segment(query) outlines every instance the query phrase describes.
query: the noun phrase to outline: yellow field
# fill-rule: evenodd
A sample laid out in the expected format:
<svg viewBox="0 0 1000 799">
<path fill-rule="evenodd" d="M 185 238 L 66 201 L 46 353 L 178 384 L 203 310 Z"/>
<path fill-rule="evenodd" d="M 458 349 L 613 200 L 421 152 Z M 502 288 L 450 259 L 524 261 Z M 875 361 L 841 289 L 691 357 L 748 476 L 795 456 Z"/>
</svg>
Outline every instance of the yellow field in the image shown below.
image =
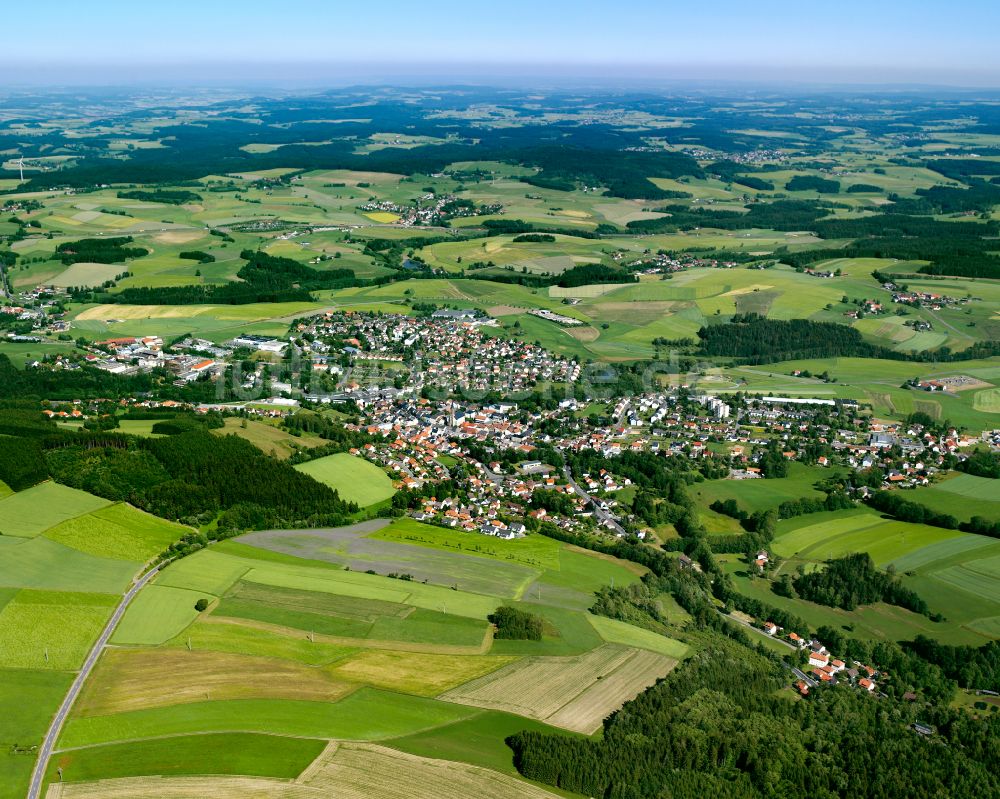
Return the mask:
<svg viewBox="0 0 1000 799">
<path fill-rule="evenodd" d="M 355 685 L 335 680 L 327 670 L 313 668 L 287 660 L 181 649 L 164 648 L 143 650 L 111 649 L 105 652 L 76 704 L 75 713 L 82 716 L 106 715 L 155 707 L 162 707 L 201 701 L 261 698 L 325 701 L 336 701 L 354 690 Z"/>
<path fill-rule="evenodd" d="M 395 214 L 387 212 L 374 212 L 363 214 L 368 218 L 377 223 L 382 224 L 390 224 L 398 221 L 401 218 Z"/>
<path fill-rule="evenodd" d="M 514 778 L 484 768 L 455 762 L 425 758 L 374 745 L 350 743 L 333 743 L 294 781 L 263 778 L 229 777 L 128 778 L 88 783 L 54 784 L 47 791 L 47 799 L 204 799 L 329 799 L 467 799 L 555 799 L 556 795 Z"/>
<path fill-rule="evenodd" d="M 359 682 L 376 687 L 424 696 L 434 696 L 464 683 L 495 671 L 512 662 L 516 658 L 501 656 L 460 656 L 372 650 L 363 652 L 334 667 L 331 671 L 334 676 L 345 681 Z"/>
<path fill-rule="evenodd" d="M 322 310 L 322 306 L 301 302 L 286 302 L 265 304 L 232 306 L 222 305 L 198 305 L 162 306 L 109 304 L 94 306 L 83 311 L 75 318 L 81 321 L 133 320 L 154 319 L 189 318 L 204 316 L 222 320 L 243 321 L 251 321 L 292 316 L 302 312 Z"/>
</svg>

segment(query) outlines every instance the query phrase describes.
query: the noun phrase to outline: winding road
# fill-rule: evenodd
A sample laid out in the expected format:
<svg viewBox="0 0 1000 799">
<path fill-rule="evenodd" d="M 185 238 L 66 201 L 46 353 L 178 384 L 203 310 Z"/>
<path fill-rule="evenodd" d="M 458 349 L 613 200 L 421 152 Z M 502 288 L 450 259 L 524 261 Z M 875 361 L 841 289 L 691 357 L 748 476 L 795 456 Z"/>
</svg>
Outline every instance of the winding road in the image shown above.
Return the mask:
<svg viewBox="0 0 1000 799">
<path fill-rule="evenodd" d="M 138 593 L 162 568 L 158 566 L 141 577 L 123 597 L 89 654 L 51 723 L 40 750 L 27 795 L 27 799 L 40 799 L 42 786 L 51 756 L 66 719 L 82 688 L 98 659 L 132 600 Z"/>
</svg>

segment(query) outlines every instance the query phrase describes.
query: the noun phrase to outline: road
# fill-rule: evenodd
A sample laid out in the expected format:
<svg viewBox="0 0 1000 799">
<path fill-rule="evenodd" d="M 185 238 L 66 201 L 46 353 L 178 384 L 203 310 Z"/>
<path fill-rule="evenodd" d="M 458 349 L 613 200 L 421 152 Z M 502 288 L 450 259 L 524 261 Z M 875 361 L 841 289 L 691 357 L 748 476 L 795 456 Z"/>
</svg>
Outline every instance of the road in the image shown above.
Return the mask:
<svg viewBox="0 0 1000 799">
<path fill-rule="evenodd" d="M 140 578 L 124 596 L 89 654 L 51 723 L 40 750 L 26 799 L 39 799 L 43 782 L 54 747 L 67 717 L 81 690 L 103 650 L 132 600 L 138 593 L 160 570 L 158 566 Z"/>
<path fill-rule="evenodd" d="M 600 503 L 588 494 L 574 479 L 568 467 L 564 466 L 563 471 L 566 478 L 569 484 L 579 496 L 583 498 L 590 503 L 594 510 L 595 517 L 601 522 L 613 530 L 618 534 L 623 536 L 628 535 L 626 531 L 612 514 L 600 507 Z"/>
</svg>

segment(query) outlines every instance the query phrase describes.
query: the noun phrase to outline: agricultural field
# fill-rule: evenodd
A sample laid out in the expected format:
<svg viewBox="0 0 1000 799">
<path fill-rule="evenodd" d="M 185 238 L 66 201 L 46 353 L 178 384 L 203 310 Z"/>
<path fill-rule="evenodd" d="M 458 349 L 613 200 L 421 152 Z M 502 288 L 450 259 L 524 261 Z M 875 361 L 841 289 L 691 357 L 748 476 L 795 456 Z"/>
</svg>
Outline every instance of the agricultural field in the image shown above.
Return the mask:
<svg viewBox="0 0 1000 799">
<path fill-rule="evenodd" d="M 55 785 L 48 790 L 47 799 L 124 799 L 140 795 L 152 799 L 190 799 L 209 795 L 225 799 L 243 799 L 250 796 L 266 799 L 319 799 L 330 796 L 332 791 L 345 799 L 461 799 L 470 795 L 489 799 L 553 799 L 558 795 L 513 778 L 476 766 L 421 757 L 381 746 L 342 742 L 328 744 L 319 756 L 293 779 L 245 776 L 238 777 L 172 776 L 168 778 L 123 778 Z M 276 761 L 283 752 L 298 757 L 305 752 L 305 745 L 292 745 L 292 739 L 279 739 L 289 742 L 271 754 L 251 748 L 249 754 L 261 755 L 260 760 Z M 90 766 L 92 771 L 103 772 L 92 767 L 93 760 L 84 760 L 82 773 Z M 232 743 L 240 743 L 250 736 L 230 736 Z M 173 747 L 183 760 L 186 753 L 182 747 Z M 254 763 L 246 756 L 238 762 Z M 119 753 L 131 756 L 131 751 L 127 749 Z"/>
<path fill-rule="evenodd" d="M 0 756 L 0 798 L 23 798 L 35 757 L 35 751 L 70 684 L 125 590 L 146 563 L 188 529 L 150 516 L 125 504 L 113 504 L 88 494 L 53 483 L 44 483 L 0 500 L 0 640 L 0 736 L 6 745 Z"/>
<path fill-rule="evenodd" d="M 344 500 L 355 503 L 362 508 L 377 504 L 391 498 L 395 492 L 391 481 L 386 472 L 377 466 L 361 458 L 345 453 L 338 453 L 298 465 L 296 469 L 333 488 Z"/>
<path fill-rule="evenodd" d="M 499 784 L 512 797 L 538 790 L 516 778 L 500 730 L 557 728 L 591 734 L 609 713 L 669 671 L 689 650 L 684 643 L 620 622 L 586 614 L 586 595 L 615 578 L 621 585 L 637 579 L 642 569 L 540 537 L 505 542 L 404 521 L 368 522 L 337 530 L 256 532 L 187 557 L 163 570 L 132 604 L 88 682 L 63 733 L 52 764 L 63 764 L 65 785 L 52 787 L 52 796 L 135 790 L 151 777 L 172 797 L 171 782 L 226 786 L 225 775 L 239 775 L 232 784 L 247 787 L 244 778 L 287 785 L 290 766 L 263 757 L 252 770 L 216 762 L 223 741 L 243 735 L 255 752 L 271 737 L 298 764 L 303 756 L 290 740 L 332 741 L 331 750 L 382 752 L 387 770 L 395 760 L 488 777 L 485 796 Z M 519 606 L 543 616 L 543 641 L 494 641 L 486 616 L 505 601 L 515 600 L 533 586 Z M 171 759 L 147 743 L 169 735 Z M 471 748 L 459 732 L 470 726 L 484 746 Z M 526 678 L 535 698 L 515 702 Z M 207 737 L 208 749 L 196 751 L 190 744 L 194 735 Z M 405 580 L 382 576 L 389 570 L 415 574 Z M 454 574 L 465 575 L 459 590 L 453 590 Z M 198 612 L 193 605 L 206 598 L 206 610 Z"/>
<path fill-rule="evenodd" d="M 956 474 L 930 486 L 921 488 L 906 497 L 935 511 L 952 515 L 960 521 L 967 521 L 974 516 L 980 516 L 992 520 L 1000 520 L 1000 500 L 994 480 L 964 474 Z"/>
<path fill-rule="evenodd" d="M 892 567 L 907 586 L 917 592 L 934 612 L 941 613 L 946 619 L 938 624 L 914 613 L 880 604 L 848 612 L 774 594 L 766 581 L 748 579 L 741 565 L 731 555 L 726 558 L 739 590 L 800 615 L 813 625 L 853 623 L 859 631 L 871 637 L 901 640 L 924 634 L 949 643 L 980 643 L 997 636 L 996 617 L 1000 616 L 1000 542 L 987 537 L 887 519 L 867 509 L 860 509 L 814 514 L 781 521 L 771 549 L 784 560 L 778 573 L 792 573 L 801 566 L 812 570 L 829 559 L 856 552 L 868 552 L 879 567 Z"/>
<path fill-rule="evenodd" d="M 550 657 L 526 658 L 495 673 L 443 694 L 441 698 L 448 701 L 512 713 L 544 721 L 554 726 L 587 734 L 595 733 L 603 718 L 641 690 L 667 674 L 677 661 L 665 656 L 609 644 L 584 655 L 566 658 Z"/>
<path fill-rule="evenodd" d="M 60 523 L 108 506 L 109 502 L 89 494 L 52 482 L 46 482 L 7 497 L 0 506 L 0 533 L 8 536 L 33 537 Z"/>
</svg>

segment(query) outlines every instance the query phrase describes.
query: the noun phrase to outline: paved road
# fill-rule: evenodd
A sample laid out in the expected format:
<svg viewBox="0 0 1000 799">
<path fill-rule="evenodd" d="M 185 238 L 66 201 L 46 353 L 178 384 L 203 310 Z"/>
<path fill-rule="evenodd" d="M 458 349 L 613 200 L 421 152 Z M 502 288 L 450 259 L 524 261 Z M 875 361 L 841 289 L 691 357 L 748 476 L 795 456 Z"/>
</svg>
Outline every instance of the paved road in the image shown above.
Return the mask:
<svg viewBox="0 0 1000 799">
<path fill-rule="evenodd" d="M 598 520 L 605 524 L 619 534 L 623 536 L 628 534 L 611 512 L 601 509 L 599 502 L 589 495 L 574 479 L 568 467 L 564 467 L 563 471 L 568 482 L 578 495 L 590 503 L 594 509 L 594 513 Z"/>
<path fill-rule="evenodd" d="M 43 781 L 53 749 L 68 715 L 84 684 L 90 674 L 100 655 L 131 602 L 137 594 L 159 571 L 159 566 L 146 574 L 125 594 L 99 638 L 92 649 L 63 701 L 50 726 L 39 753 L 26 799 L 39 799 Z"/>
</svg>

